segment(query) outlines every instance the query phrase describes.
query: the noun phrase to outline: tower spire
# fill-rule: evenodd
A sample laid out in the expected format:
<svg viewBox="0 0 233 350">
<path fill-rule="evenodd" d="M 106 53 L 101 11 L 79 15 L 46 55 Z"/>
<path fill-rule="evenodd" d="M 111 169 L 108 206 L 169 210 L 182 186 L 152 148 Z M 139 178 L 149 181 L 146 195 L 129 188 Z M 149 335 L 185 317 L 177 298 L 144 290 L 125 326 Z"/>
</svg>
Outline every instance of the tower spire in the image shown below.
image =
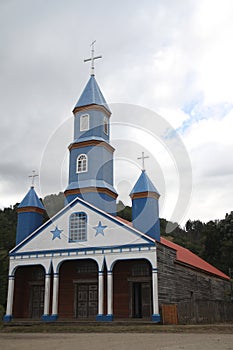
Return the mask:
<svg viewBox="0 0 233 350">
<path fill-rule="evenodd" d="M 91 71 L 90 75 L 93 76 L 95 75 L 94 70 L 94 61 L 97 59 L 102 58 L 102 56 L 94 56 L 94 45 L 96 41 L 96 40 L 92 42 L 90 46 L 91 46 L 91 57 L 87 59 L 84 59 L 84 63 L 85 62 L 91 61 Z"/>
</svg>

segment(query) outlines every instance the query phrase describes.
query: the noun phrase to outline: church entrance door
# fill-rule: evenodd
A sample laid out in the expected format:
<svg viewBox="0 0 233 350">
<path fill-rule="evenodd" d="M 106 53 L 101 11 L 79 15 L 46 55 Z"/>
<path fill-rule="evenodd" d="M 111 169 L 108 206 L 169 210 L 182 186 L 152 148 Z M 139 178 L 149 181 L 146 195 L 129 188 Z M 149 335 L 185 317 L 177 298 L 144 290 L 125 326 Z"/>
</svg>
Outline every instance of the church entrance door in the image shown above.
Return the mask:
<svg viewBox="0 0 233 350">
<path fill-rule="evenodd" d="M 97 283 L 85 283 L 81 284 L 77 284 L 76 295 L 76 317 L 82 319 L 91 318 L 95 318 L 98 312 L 98 288 Z"/>
<path fill-rule="evenodd" d="M 30 313 L 30 317 L 34 319 L 39 318 L 43 315 L 44 303 L 44 294 L 45 288 L 44 290 L 44 285 L 31 285 L 30 298 L 30 309 L 29 307 Z"/>
<path fill-rule="evenodd" d="M 132 300 L 133 306 L 132 304 L 133 316 L 135 318 L 146 318 L 151 316 L 151 287 L 149 282 L 134 282 L 132 286 L 132 296 L 133 296 Z"/>
</svg>

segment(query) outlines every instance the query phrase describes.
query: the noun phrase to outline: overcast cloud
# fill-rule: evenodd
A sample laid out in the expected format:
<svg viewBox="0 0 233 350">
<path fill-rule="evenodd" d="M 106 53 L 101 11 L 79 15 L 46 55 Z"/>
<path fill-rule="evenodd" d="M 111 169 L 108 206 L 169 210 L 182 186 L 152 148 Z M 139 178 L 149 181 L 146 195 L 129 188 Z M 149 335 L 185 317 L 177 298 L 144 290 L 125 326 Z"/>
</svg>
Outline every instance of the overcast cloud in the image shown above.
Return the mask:
<svg viewBox="0 0 233 350">
<path fill-rule="evenodd" d="M 129 104 L 141 106 L 161 115 L 177 132 L 190 158 L 193 184 L 191 201 L 185 212 L 185 218 L 207 220 L 221 218 L 233 209 L 233 163 L 232 159 L 233 143 L 232 131 L 233 127 L 233 47 L 233 2 L 229 0 L 167 0 L 123 1 L 39 0 L 0 0 L 0 116 L 1 120 L 0 135 L 1 139 L 0 156 L 0 207 L 6 207 L 21 201 L 30 184 L 28 177 L 33 168 L 40 173 L 40 184 L 37 180 L 37 192 L 43 197 L 48 194 L 63 191 L 67 183 L 67 147 L 72 140 L 73 130 L 72 111 L 89 77 L 89 65 L 82 62 L 90 55 L 90 43 L 96 39 L 96 54 L 102 54 L 104 59 L 96 61 L 96 77 L 108 104 Z M 174 208 L 165 205 L 170 202 L 175 206 L 174 198 L 180 190 L 179 174 L 174 175 L 176 166 L 173 155 L 168 152 L 173 160 L 164 162 L 165 153 L 153 152 L 148 145 L 142 145 L 138 141 L 136 146 L 129 147 L 130 131 L 125 137 L 123 130 L 116 127 L 112 134 L 114 146 L 120 148 L 116 154 L 116 186 L 122 199 L 127 202 L 126 194 L 141 172 L 136 162 L 142 148 L 154 160 L 148 163 L 148 173 L 161 193 L 162 216 L 170 219 Z M 121 159 L 124 153 L 124 139 L 130 152 L 126 152 L 125 160 Z M 112 123 L 123 120 L 113 113 Z M 147 129 L 155 130 L 156 126 L 153 122 Z M 128 165 L 129 171 L 122 172 Z"/>
</svg>

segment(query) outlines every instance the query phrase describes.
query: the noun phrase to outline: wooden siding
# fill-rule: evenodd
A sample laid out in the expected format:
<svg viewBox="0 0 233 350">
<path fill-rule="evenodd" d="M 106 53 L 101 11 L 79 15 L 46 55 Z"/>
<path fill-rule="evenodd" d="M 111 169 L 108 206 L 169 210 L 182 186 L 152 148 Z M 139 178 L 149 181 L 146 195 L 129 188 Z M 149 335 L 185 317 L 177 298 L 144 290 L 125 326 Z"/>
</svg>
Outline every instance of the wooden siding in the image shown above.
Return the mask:
<svg viewBox="0 0 233 350">
<path fill-rule="evenodd" d="M 183 265 L 176 261 L 176 253 L 173 249 L 166 247 L 159 243 L 157 247 L 158 261 L 158 284 L 159 304 L 161 309 L 162 304 L 175 304 L 178 308 L 178 317 L 180 323 L 187 323 L 191 321 L 193 323 L 198 322 L 205 319 L 204 313 L 208 314 L 207 305 L 205 311 L 203 311 L 203 303 L 211 303 L 212 311 L 215 304 L 218 311 L 221 304 L 224 309 L 231 305 L 230 302 L 230 285 L 229 281 L 217 277 Z M 227 320 L 223 313 L 223 321 Z M 219 317 L 215 320 L 218 321 Z"/>
</svg>

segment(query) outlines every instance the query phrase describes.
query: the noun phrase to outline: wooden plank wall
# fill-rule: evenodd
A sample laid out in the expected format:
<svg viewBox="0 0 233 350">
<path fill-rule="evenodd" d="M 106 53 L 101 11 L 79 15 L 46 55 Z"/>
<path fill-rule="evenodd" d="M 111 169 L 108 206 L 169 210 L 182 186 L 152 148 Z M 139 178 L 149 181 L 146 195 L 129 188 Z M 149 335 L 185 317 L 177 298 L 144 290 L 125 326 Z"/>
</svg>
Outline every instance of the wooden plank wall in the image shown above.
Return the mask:
<svg viewBox="0 0 233 350">
<path fill-rule="evenodd" d="M 192 323 L 209 321 L 214 322 L 233 320 L 233 312 L 231 316 L 224 310 L 231 309 L 232 304 L 230 301 L 230 283 L 226 280 L 184 266 L 176 262 L 176 253 L 174 250 L 164 246 L 162 244 L 158 244 L 157 248 L 158 260 L 158 282 L 159 304 L 161 309 L 163 304 L 173 304 L 177 305 L 178 311 L 178 317 L 179 323 Z"/>
</svg>

